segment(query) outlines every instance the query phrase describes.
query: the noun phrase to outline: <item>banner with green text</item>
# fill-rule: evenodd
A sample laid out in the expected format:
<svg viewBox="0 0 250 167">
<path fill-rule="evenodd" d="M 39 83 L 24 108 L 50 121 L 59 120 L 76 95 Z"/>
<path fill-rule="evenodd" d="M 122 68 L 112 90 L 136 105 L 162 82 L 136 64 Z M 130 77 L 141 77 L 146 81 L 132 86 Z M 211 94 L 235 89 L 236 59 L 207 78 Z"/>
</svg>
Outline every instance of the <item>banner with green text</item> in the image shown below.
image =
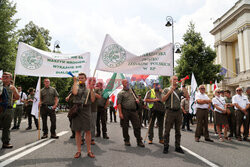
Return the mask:
<svg viewBox="0 0 250 167">
<path fill-rule="evenodd" d="M 90 53 L 88 52 L 81 54 L 63 54 L 44 51 L 33 47 L 24 43 L 20 42 L 18 47 L 18 51 L 17 55 L 16 60 L 15 74 L 20 75 L 34 76 L 49 77 L 69 77 L 71 76 L 66 73 L 70 72 L 74 74 L 75 75 L 81 72 L 84 72 L 88 77 L 90 73 Z"/>
<path fill-rule="evenodd" d="M 127 51 L 113 40 L 110 35 L 107 34 L 104 41 L 103 45 L 96 68 L 98 70 L 112 72 L 130 74 L 136 74 L 153 75 L 172 76 L 173 72 L 173 45 L 169 44 L 159 48 L 151 52 L 138 56 L 135 55 Z"/>
</svg>

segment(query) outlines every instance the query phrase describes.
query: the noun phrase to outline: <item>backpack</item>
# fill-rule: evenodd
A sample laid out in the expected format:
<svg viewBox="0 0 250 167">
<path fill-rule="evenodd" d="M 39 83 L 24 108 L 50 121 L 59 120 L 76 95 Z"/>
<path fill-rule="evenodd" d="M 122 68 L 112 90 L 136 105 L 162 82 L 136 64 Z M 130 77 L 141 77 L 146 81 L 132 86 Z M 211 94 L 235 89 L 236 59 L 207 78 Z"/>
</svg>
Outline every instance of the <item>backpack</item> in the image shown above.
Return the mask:
<svg viewBox="0 0 250 167">
<path fill-rule="evenodd" d="M 5 112 L 6 107 L 7 109 L 8 103 L 8 96 L 7 91 L 4 87 L 2 91 L 0 94 L 0 115 L 4 110 Z"/>
</svg>

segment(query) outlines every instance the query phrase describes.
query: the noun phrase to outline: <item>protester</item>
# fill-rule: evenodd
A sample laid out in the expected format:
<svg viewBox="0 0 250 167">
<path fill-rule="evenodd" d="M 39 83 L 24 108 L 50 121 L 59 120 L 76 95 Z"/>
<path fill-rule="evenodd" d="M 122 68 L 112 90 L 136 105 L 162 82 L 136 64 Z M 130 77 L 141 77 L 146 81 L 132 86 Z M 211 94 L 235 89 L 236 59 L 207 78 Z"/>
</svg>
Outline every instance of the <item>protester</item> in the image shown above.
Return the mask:
<svg viewBox="0 0 250 167">
<path fill-rule="evenodd" d="M 103 97 L 102 96 L 104 90 L 103 89 L 103 84 L 102 82 L 98 82 L 96 88 L 96 93 L 99 95 L 97 99 L 97 107 L 98 107 L 97 111 L 97 115 L 96 126 L 97 130 L 96 137 L 100 137 L 101 132 L 100 127 L 100 121 L 102 125 L 102 130 L 103 138 L 105 139 L 109 139 L 109 136 L 107 134 L 107 108 L 109 105 L 109 99 L 106 99 Z"/>
<path fill-rule="evenodd" d="M 218 87 L 214 92 L 215 97 L 212 100 L 212 104 L 214 105 L 215 109 L 214 108 L 216 120 L 215 123 L 217 127 L 218 137 L 219 135 L 219 141 L 224 141 L 221 135 L 221 131 L 220 126 L 223 125 L 225 126 L 224 131 L 224 138 L 227 140 L 232 140 L 227 136 L 227 132 L 229 128 L 228 124 L 227 115 L 227 106 L 225 100 L 221 95 L 220 97 L 220 90 Z"/>
<path fill-rule="evenodd" d="M 249 107 L 249 101 L 247 97 L 241 92 L 243 91 L 241 87 L 236 88 L 236 90 L 237 94 L 233 96 L 232 101 L 233 105 L 234 104 L 236 112 L 236 133 L 238 141 L 242 141 L 241 132 L 240 130 L 241 128 L 242 123 L 244 128 L 243 139 L 245 141 L 249 141 L 248 137 L 249 129 L 247 125 L 249 120 L 249 116 L 247 112 L 247 110 Z"/>
<path fill-rule="evenodd" d="M 236 134 L 236 120 L 234 106 L 232 103 L 231 91 L 227 90 L 225 92 L 225 101 L 227 105 L 227 107 L 230 111 L 230 114 L 227 115 L 228 119 L 229 126 L 230 132 L 229 136 L 227 137 L 237 137 Z"/>
<path fill-rule="evenodd" d="M 20 86 L 17 87 L 20 98 L 16 101 L 16 108 L 14 110 L 14 127 L 13 125 L 12 130 L 17 129 L 21 128 L 20 127 L 22 117 L 24 108 L 24 102 L 26 101 L 27 97 L 27 95 L 22 91 L 22 87 Z"/>
<path fill-rule="evenodd" d="M 205 93 L 205 86 L 200 84 L 199 89 L 200 92 L 196 94 L 195 98 L 197 110 L 196 115 L 197 121 L 197 125 L 195 133 L 195 141 L 198 142 L 199 142 L 200 139 L 202 132 L 205 138 L 205 141 L 212 142 L 214 141 L 209 138 L 208 127 L 208 112 L 210 107 L 211 101 L 207 95 Z"/>
<path fill-rule="evenodd" d="M 149 109 L 146 102 L 144 102 L 143 107 L 143 119 L 142 117 L 143 121 L 144 127 L 147 128 L 147 123 L 149 120 Z"/>
<path fill-rule="evenodd" d="M 170 131 L 174 124 L 175 126 L 175 151 L 184 154 L 184 152 L 180 146 L 181 138 L 181 134 L 180 130 L 182 122 L 182 114 L 180 106 L 181 100 L 181 96 L 185 97 L 189 96 L 184 84 L 185 80 L 182 81 L 182 90 L 178 88 L 178 77 L 176 76 L 172 76 L 170 80 L 171 87 L 169 88 L 164 88 L 163 93 L 162 102 L 165 102 L 166 108 L 166 116 L 165 125 L 164 144 L 164 148 L 163 153 L 166 154 L 168 153 L 169 145 L 169 141 Z"/>
<path fill-rule="evenodd" d="M 149 103 L 150 112 L 151 114 L 150 119 L 150 123 L 148 133 L 149 133 L 148 136 L 149 141 L 148 142 L 149 144 L 153 144 L 154 130 L 154 126 L 156 118 L 157 118 L 158 124 L 158 131 L 159 143 L 164 144 L 163 135 L 163 127 L 165 111 L 165 107 L 161 100 L 162 100 L 162 93 L 160 90 L 158 82 L 155 82 L 153 85 L 153 89 L 152 89 L 147 93 L 145 98 L 145 102 Z"/>
<path fill-rule="evenodd" d="M 72 125 L 71 127 L 74 132 L 75 130 L 75 138 L 77 147 L 77 151 L 74 157 L 75 158 L 79 158 L 81 155 L 81 144 L 82 142 L 81 131 L 84 131 L 86 135 L 85 140 L 86 140 L 87 148 L 87 154 L 90 158 L 94 158 L 95 156 L 91 151 L 91 103 L 95 101 L 95 97 L 93 81 L 89 84 L 89 89 L 87 88 L 85 83 L 87 79 L 85 73 L 79 73 L 78 75 L 79 85 L 77 82 L 77 78 L 75 77 L 73 78 L 74 80 L 72 91 L 73 99 L 73 104 L 78 104 L 79 108 L 78 109 L 78 113 L 76 117 L 72 119 Z"/>
<path fill-rule="evenodd" d="M 141 128 L 138 115 L 136 111 L 137 109 L 137 105 L 139 102 L 134 91 L 129 87 L 129 84 L 127 80 L 125 79 L 123 80 L 122 81 L 123 89 L 119 92 L 118 97 L 117 103 L 119 112 L 119 116 L 121 120 L 122 124 L 122 129 L 124 141 L 126 146 L 131 146 L 130 141 L 130 137 L 128 133 L 129 123 L 129 119 L 132 123 L 133 129 L 134 130 L 134 134 L 137 140 L 137 145 L 140 147 L 144 147 L 146 146 L 142 143 L 141 132 Z"/>
<path fill-rule="evenodd" d="M 28 130 L 32 129 L 32 116 L 34 120 L 34 122 L 35 123 L 37 130 L 38 128 L 38 122 L 37 118 L 33 115 L 31 114 L 32 108 L 33 103 L 35 95 L 34 90 L 33 88 L 30 88 L 28 92 L 29 92 L 29 94 L 26 101 L 27 106 L 26 104 L 26 110 L 28 118 L 28 127 L 25 129 Z"/>
<path fill-rule="evenodd" d="M 2 144 L 3 142 L 2 148 L 7 148 L 5 149 L 13 148 L 13 145 L 10 144 L 10 129 L 12 120 L 13 108 L 13 100 L 18 100 L 20 97 L 17 90 L 15 86 L 11 84 L 12 76 L 12 74 L 8 72 L 4 72 L 2 76 L 2 79 L 4 90 L 8 91 L 7 92 L 8 98 L 8 101 L 6 109 L 4 109 L 4 111 L 0 113 L 0 126 L 2 129 Z M 7 97 L 3 97 L 6 99 Z"/>
<path fill-rule="evenodd" d="M 189 112 L 189 103 L 190 99 L 188 95 L 186 98 L 182 99 L 181 104 L 181 108 L 183 113 L 183 117 L 182 130 L 185 131 L 185 126 L 186 126 L 188 131 L 192 131 L 190 128 L 190 124 L 191 114 Z"/>
<path fill-rule="evenodd" d="M 58 95 L 59 97 L 59 95 L 56 89 L 50 86 L 50 80 L 47 78 L 45 78 L 44 81 L 44 87 L 41 91 L 41 98 L 39 104 L 41 107 L 41 114 L 43 126 L 43 136 L 40 138 L 44 139 L 48 137 L 48 133 L 47 118 L 49 115 L 51 122 L 51 126 L 50 130 L 51 134 L 51 138 L 57 139 L 60 137 L 56 135 L 56 114 L 55 110 L 58 104 L 59 100 Z"/>
<path fill-rule="evenodd" d="M 110 102 L 109 108 L 110 116 L 110 122 L 113 122 L 113 118 L 114 118 L 114 122 L 118 122 L 116 120 L 116 111 L 114 107 L 114 104 L 111 100 Z"/>
</svg>

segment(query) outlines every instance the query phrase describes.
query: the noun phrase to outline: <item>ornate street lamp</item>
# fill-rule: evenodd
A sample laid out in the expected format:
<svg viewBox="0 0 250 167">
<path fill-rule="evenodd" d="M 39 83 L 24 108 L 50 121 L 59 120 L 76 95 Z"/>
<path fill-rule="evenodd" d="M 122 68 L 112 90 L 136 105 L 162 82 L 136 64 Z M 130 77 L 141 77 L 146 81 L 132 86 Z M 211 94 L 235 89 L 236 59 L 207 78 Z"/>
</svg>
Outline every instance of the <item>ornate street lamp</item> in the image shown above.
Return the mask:
<svg viewBox="0 0 250 167">
<path fill-rule="evenodd" d="M 55 48 L 59 49 L 60 47 L 59 43 L 60 45 L 60 43 L 57 39 L 54 43 L 54 47 L 53 52 L 55 52 Z"/>
</svg>

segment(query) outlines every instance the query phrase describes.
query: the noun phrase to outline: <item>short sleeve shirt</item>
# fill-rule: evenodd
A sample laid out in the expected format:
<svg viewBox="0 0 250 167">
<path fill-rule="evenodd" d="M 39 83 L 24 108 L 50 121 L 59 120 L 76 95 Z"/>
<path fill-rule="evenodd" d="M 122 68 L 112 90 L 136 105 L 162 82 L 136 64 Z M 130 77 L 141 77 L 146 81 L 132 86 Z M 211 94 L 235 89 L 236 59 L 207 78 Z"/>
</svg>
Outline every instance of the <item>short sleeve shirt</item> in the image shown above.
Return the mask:
<svg viewBox="0 0 250 167">
<path fill-rule="evenodd" d="M 137 106 L 136 108 L 136 103 L 135 99 L 132 94 L 130 90 L 129 89 L 127 90 L 124 89 L 122 90 L 118 93 L 118 97 L 117 102 L 118 105 L 121 104 L 122 109 L 129 110 L 136 110 Z"/>
<path fill-rule="evenodd" d="M 189 99 L 188 101 L 186 98 L 182 99 L 181 104 L 181 105 L 187 113 L 188 111 L 189 113 Z"/>
<path fill-rule="evenodd" d="M 42 104 L 50 105 L 54 105 L 55 97 L 59 97 L 59 95 L 56 89 L 52 87 L 47 87 L 49 88 L 44 87 L 41 91 L 41 96 Z"/>
<path fill-rule="evenodd" d="M 183 92 L 183 91 L 177 88 L 176 87 L 175 91 L 177 95 L 177 97 L 174 92 L 169 96 L 165 103 L 167 109 L 180 110 L 181 99 L 181 95 L 182 97 L 184 93 Z M 165 96 L 168 92 L 170 90 L 169 88 L 165 88 L 163 91 L 162 96 Z M 173 96 L 173 108 L 171 108 L 171 96 Z"/>
<path fill-rule="evenodd" d="M 103 92 L 103 90 L 99 89 L 98 90 L 97 88 L 96 93 L 100 95 L 101 97 L 100 99 L 96 99 L 97 103 L 97 106 L 100 107 L 104 107 L 106 103 L 107 99 L 103 98 L 102 96 Z"/>
<path fill-rule="evenodd" d="M 34 95 L 30 95 L 32 94 L 28 95 L 27 100 L 31 100 L 30 99 L 34 100 L 35 95 L 33 94 Z M 32 101 L 28 101 L 28 106 L 32 106 L 33 102 Z"/>
<path fill-rule="evenodd" d="M 164 104 L 160 101 L 156 102 L 153 102 L 153 104 L 154 104 L 152 109 L 160 111 L 164 110 Z M 156 98 L 160 99 L 161 101 L 162 97 L 162 93 L 159 91 L 155 91 L 155 94 Z M 151 91 L 152 93 L 151 89 L 147 94 L 146 97 L 146 99 L 152 99 L 151 96 Z"/>
<path fill-rule="evenodd" d="M 249 103 L 247 96 L 243 95 L 239 95 L 237 94 L 235 95 L 234 95 L 232 99 L 232 103 L 235 104 L 237 103 L 241 108 L 246 108 L 246 107 Z M 235 109 L 237 110 L 238 109 L 235 105 Z"/>
<path fill-rule="evenodd" d="M 215 104 L 220 108 L 225 109 L 224 105 L 226 104 L 225 101 L 226 100 L 222 97 L 217 97 L 217 96 L 212 99 L 212 104 L 215 105 Z M 214 111 L 219 112 L 217 113 L 221 113 L 223 112 L 219 110 L 215 107 L 214 106 Z"/>
<path fill-rule="evenodd" d="M 205 94 L 197 93 L 195 96 L 195 101 L 198 102 L 196 101 L 200 99 L 201 100 L 210 100 L 208 96 L 204 93 Z M 196 107 L 199 108 L 204 109 L 208 109 L 209 105 L 210 104 L 202 104 L 196 103 Z"/>
<path fill-rule="evenodd" d="M 92 104 L 91 103 L 90 97 L 90 93 L 89 96 L 88 93 L 90 90 L 86 88 L 85 84 L 82 84 L 78 86 L 78 91 L 76 95 L 73 95 L 74 99 L 73 97 L 73 103 L 76 104 L 85 104 L 87 96 L 88 96 L 87 104 L 88 105 Z"/>
</svg>

